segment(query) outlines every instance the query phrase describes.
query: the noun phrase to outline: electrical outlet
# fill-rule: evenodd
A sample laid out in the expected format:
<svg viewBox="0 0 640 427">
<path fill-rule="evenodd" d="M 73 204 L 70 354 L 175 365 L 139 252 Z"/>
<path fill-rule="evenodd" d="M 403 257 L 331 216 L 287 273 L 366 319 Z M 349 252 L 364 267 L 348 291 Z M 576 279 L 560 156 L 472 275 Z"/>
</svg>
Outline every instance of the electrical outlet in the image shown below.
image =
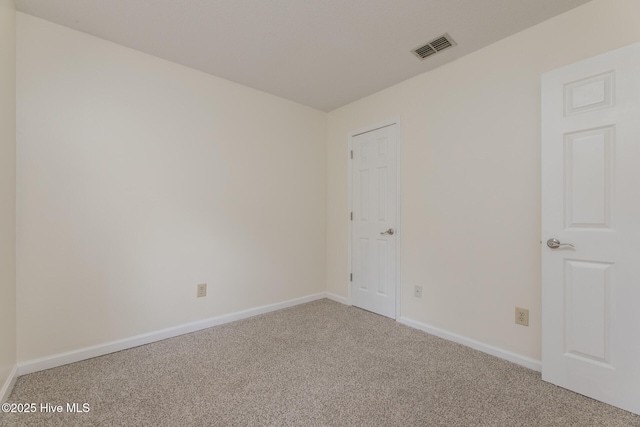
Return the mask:
<svg viewBox="0 0 640 427">
<path fill-rule="evenodd" d="M 414 296 L 418 298 L 421 298 L 422 296 L 422 286 L 420 286 L 416 285 L 414 288 Z"/>
<path fill-rule="evenodd" d="M 524 308 L 516 307 L 515 310 L 515 323 L 520 325 L 527 326 L 529 325 L 529 310 Z"/>
<path fill-rule="evenodd" d="M 205 283 L 201 284 L 198 284 L 197 289 L 197 297 L 205 297 L 206 295 L 207 288 L 207 284 Z"/>
</svg>

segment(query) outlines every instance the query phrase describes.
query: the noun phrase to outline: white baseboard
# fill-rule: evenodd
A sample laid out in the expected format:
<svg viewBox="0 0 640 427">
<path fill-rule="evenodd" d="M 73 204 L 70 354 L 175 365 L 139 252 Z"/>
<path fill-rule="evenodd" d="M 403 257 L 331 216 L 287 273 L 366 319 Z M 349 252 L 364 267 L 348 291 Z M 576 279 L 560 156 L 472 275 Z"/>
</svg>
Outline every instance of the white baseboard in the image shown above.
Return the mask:
<svg viewBox="0 0 640 427">
<path fill-rule="evenodd" d="M 349 305 L 348 300 L 346 297 L 343 297 L 336 294 L 330 292 L 326 292 L 325 294 L 326 298 L 346 305 Z"/>
<path fill-rule="evenodd" d="M 0 401 L 4 401 L 9 395 L 18 376 L 32 373 L 100 356 L 204 329 L 309 302 L 325 298 L 344 304 L 349 304 L 347 298 L 328 292 L 322 292 L 312 295 L 223 315 L 139 335 L 132 337 L 36 359 L 18 363 L 14 368 L 0 391 Z M 541 362 L 537 360 L 526 357 L 452 333 L 402 316 L 398 322 L 440 337 L 475 349 L 526 367 L 533 370 L 541 371 Z"/>
<path fill-rule="evenodd" d="M 12 391 L 18 377 L 18 369 L 17 365 L 14 365 L 8 377 L 0 390 L 0 403 L 6 402 L 10 395 Z"/>
<path fill-rule="evenodd" d="M 457 334 L 416 321 L 404 317 L 400 317 L 399 322 L 413 328 L 418 329 L 447 340 L 455 342 L 491 355 L 531 369 L 540 372 L 541 370 L 541 361 L 524 356 L 468 338 L 461 336 Z"/>
<path fill-rule="evenodd" d="M 93 346 L 22 362 L 17 365 L 19 375 L 24 375 L 88 359 L 162 340 L 223 324 L 286 308 L 329 297 L 324 292 L 316 294 L 236 312 L 151 332 L 123 339 Z"/>
</svg>

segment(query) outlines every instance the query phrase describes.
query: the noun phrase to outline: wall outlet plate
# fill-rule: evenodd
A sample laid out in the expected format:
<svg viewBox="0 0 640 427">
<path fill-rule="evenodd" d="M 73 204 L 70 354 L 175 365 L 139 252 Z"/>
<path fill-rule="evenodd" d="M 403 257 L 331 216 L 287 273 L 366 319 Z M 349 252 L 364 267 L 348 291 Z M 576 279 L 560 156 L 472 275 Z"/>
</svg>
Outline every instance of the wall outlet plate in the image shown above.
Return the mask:
<svg viewBox="0 0 640 427">
<path fill-rule="evenodd" d="M 414 288 L 414 296 L 418 298 L 421 298 L 422 296 L 422 286 L 420 286 L 416 285 Z"/>
<path fill-rule="evenodd" d="M 529 326 L 529 310 L 524 308 L 516 307 L 515 310 L 515 323 L 521 325 L 525 326 Z"/>
<path fill-rule="evenodd" d="M 207 288 L 207 284 L 205 283 L 201 284 L 198 284 L 197 289 L 197 297 L 205 297 L 206 295 Z"/>
</svg>

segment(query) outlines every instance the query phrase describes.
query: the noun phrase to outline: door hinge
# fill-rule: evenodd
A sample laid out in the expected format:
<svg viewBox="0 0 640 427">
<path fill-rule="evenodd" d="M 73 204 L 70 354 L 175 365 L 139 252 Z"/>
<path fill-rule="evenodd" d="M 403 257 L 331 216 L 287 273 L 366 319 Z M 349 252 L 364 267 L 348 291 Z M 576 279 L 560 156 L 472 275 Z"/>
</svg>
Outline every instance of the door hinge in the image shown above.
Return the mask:
<svg viewBox="0 0 640 427">
<path fill-rule="evenodd" d="M 353 275 L 354 274 L 350 273 L 350 280 L 352 283 L 353 279 Z"/>
<path fill-rule="evenodd" d="M 353 155 L 353 150 L 351 150 L 350 153 L 350 158 L 353 159 L 354 158 Z"/>
<path fill-rule="evenodd" d="M 353 221 L 353 212 L 350 212 L 350 220 Z"/>
</svg>

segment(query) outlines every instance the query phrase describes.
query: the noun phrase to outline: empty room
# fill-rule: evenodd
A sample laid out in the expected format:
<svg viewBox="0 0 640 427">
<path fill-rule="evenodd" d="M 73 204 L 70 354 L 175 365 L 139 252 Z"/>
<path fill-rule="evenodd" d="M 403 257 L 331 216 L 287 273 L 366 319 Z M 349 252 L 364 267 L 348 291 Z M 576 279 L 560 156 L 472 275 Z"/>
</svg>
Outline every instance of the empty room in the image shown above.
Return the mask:
<svg viewBox="0 0 640 427">
<path fill-rule="evenodd" d="M 640 227 L 640 0 L 0 0 L 0 426 L 640 426 Z"/>
</svg>

